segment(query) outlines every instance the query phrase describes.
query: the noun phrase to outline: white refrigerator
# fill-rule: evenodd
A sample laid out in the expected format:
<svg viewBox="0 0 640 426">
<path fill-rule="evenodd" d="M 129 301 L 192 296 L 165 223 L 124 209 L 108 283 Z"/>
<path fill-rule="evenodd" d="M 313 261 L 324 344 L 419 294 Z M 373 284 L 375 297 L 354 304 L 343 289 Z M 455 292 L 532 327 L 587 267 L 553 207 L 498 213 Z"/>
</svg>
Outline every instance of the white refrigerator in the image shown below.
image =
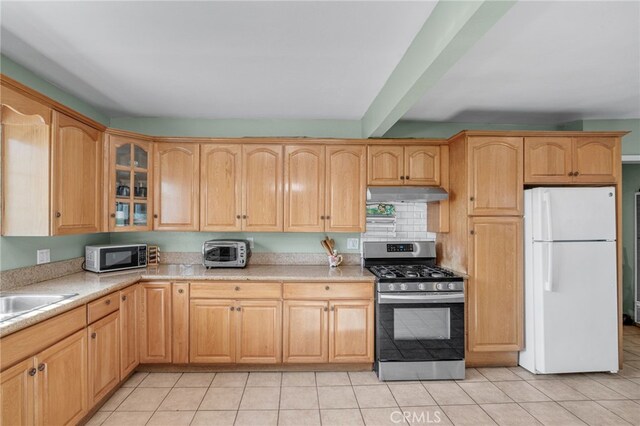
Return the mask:
<svg viewBox="0 0 640 426">
<path fill-rule="evenodd" d="M 615 189 L 611 187 L 589 188 L 562 188 L 536 188 L 525 191 L 525 349 L 520 352 L 519 365 L 533 373 L 562 373 L 608 371 L 618 371 L 618 335 Z"/>
</svg>

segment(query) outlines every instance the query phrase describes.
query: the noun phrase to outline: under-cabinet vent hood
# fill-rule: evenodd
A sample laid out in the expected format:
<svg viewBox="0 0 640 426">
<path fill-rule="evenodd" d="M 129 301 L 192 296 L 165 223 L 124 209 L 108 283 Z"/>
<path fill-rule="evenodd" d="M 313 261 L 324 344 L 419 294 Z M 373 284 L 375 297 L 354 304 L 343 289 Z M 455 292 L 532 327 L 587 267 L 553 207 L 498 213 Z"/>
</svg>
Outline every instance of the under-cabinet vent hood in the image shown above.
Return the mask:
<svg viewBox="0 0 640 426">
<path fill-rule="evenodd" d="M 367 203 L 384 203 L 403 202 L 422 203 L 435 202 L 448 199 L 448 193 L 443 189 L 439 187 L 368 187 L 367 192 Z"/>
</svg>

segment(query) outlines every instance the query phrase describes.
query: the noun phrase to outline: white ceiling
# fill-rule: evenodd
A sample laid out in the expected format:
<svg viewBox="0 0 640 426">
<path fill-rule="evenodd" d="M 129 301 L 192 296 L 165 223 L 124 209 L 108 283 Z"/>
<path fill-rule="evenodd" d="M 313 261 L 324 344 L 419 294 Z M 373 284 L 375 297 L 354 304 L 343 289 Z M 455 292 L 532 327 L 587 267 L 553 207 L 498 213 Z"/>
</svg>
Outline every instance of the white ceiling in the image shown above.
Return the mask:
<svg viewBox="0 0 640 426">
<path fill-rule="evenodd" d="M 250 118 L 361 119 L 436 4 L 432 1 L 412 2 L 161 2 L 2 2 L 2 53 L 67 91 L 91 103 L 112 116 L 198 117 L 205 118 Z"/>
<path fill-rule="evenodd" d="M 581 119 L 640 118 L 640 2 L 595 2 L 581 1 L 577 2 L 519 2 L 464 56 L 405 115 L 403 119 L 436 121 L 502 123 L 558 123 Z"/>
</svg>

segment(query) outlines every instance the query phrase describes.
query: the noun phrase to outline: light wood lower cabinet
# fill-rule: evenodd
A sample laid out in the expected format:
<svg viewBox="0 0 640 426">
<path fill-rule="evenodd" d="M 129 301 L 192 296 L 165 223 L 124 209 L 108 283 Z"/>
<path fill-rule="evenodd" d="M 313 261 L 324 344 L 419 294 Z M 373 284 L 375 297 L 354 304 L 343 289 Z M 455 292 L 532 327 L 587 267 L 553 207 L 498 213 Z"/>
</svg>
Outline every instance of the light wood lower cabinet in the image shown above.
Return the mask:
<svg viewBox="0 0 640 426">
<path fill-rule="evenodd" d="M 26 360 L 4 371 L 0 375 L 0 419 L 3 425 L 24 425 L 29 426 L 34 424 L 34 387 L 36 370 L 33 357 Z"/>
<path fill-rule="evenodd" d="M 98 402 L 114 388 L 120 382 L 119 347 L 119 312 L 115 312 L 88 326 L 87 333 L 89 337 L 88 342 L 89 370 L 89 402 L 91 406 Z"/>
<path fill-rule="evenodd" d="M 76 424 L 87 412 L 88 408 L 87 343 L 86 330 L 83 329 L 40 353 L 34 357 L 34 364 L 37 370 L 35 385 L 35 423 L 39 425 L 59 425 Z"/>
<path fill-rule="evenodd" d="M 133 285 L 119 292 L 120 306 L 119 310 L 120 314 L 119 322 L 120 328 L 120 377 L 124 378 L 136 368 L 139 363 L 138 324 L 138 285 Z"/>
<path fill-rule="evenodd" d="M 344 363 L 364 363 L 373 362 L 374 336 L 373 300 L 317 301 L 296 301 L 286 300 L 283 329 L 284 339 L 284 363 L 321 363 L 325 362 Z"/>
<path fill-rule="evenodd" d="M 263 301 L 243 300 L 237 302 L 236 313 L 237 318 L 236 329 L 236 363 L 281 363 L 281 338 L 282 330 L 281 301 Z"/>
<path fill-rule="evenodd" d="M 235 336 L 235 302 L 231 300 L 203 299 L 198 299 L 190 301 L 190 363 L 232 363 L 235 359 Z"/>
<path fill-rule="evenodd" d="M 172 358 L 171 319 L 171 283 L 142 283 L 140 286 L 140 308 L 139 327 L 140 363 L 170 363 Z"/>
<path fill-rule="evenodd" d="M 172 283 L 172 290 L 172 362 L 175 364 L 185 364 L 189 362 L 189 283 Z"/>
</svg>

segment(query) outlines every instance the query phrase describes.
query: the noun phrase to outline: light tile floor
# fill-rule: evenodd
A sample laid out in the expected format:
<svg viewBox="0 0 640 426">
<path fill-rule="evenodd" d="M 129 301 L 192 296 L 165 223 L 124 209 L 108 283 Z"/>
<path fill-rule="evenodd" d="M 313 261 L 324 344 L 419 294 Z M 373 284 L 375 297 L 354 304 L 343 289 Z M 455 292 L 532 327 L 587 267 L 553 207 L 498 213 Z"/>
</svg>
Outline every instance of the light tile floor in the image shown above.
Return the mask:
<svg viewBox="0 0 640 426">
<path fill-rule="evenodd" d="M 101 408 L 91 419 L 87 425 L 251 425 L 340 425 L 503 425 L 640 425 L 640 328 L 625 327 L 625 368 L 617 374 L 600 373 L 536 376 L 521 368 L 489 368 L 467 369 L 465 380 L 456 381 L 392 382 L 379 382 L 373 372 L 211 373 L 135 373 Z"/>
</svg>

